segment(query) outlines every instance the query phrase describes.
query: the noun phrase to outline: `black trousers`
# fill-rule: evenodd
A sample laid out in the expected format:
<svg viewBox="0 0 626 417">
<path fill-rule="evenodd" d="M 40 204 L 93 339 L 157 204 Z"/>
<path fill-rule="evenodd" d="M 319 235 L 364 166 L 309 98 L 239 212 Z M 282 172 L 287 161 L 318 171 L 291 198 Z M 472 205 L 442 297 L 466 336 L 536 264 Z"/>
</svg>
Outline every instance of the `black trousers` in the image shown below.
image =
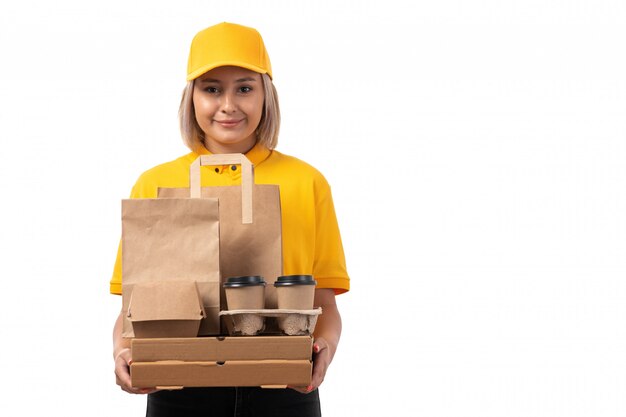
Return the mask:
<svg viewBox="0 0 626 417">
<path fill-rule="evenodd" d="M 242 387 L 228 388 L 188 388 L 170 391 L 164 390 L 149 394 L 146 417 L 282 417 L 320 417 L 321 413 L 318 389 L 305 395 L 291 389 L 265 389 L 258 387 Z"/>
</svg>

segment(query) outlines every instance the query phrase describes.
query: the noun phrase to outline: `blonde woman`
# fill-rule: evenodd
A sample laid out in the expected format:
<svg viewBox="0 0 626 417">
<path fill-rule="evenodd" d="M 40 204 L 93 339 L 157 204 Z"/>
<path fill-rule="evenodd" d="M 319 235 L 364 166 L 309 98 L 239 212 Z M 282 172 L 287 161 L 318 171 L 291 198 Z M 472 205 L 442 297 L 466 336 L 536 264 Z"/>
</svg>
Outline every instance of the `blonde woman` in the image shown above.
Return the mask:
<svg viewBox="0 0 626 417">
<path fill-rule="evenodd" d="M 131 198 L 156 198 L 158 187 L 188 187 L 189 165 L 201 154 L 242 153 L 254 164 L 256 184 L 277 184 L 280 188 L 283 240 L 283 274 L 311 274 L 316 279 L 315 305 L 323 308 L 314 333 L 312 382 L 310 386 L 275 390 L 251 387 L 191 388 L 175 391 L 131 387 L 129 371 L 130 353 L 127 340 L 122 337 L 122 316 L 118 317 L 114 327 L 114 358 L 117 383 L 125 392 L 148 395 L 147 416 L 218 416 L 247 415 L 270 416 L 320 416 L 320 407 L 318 389 L 334 356 L 341 335 L 341 319 L 335 300 L 335 295 L 348 291 L 350 284 L 329 185 L 319 171 L 301 160 L 276 151 L 280 122 L 278 97 L 272 81 L 271 64 L 261 36 L 255 29 L 230 23 L 221 23 L 199 32 L 193 39 L 189 58 L 187 84 L 184 90 L 179 112 L 181 132 L 185 143 L 192 152 L 150 169 L 141 175 L 131 193 Z M 241 178 L 236 166 L 224 169 L 208 170 L 206 177 L 207 185 L 236 185 Z M 111 293 L 121 294 L 121 257 L 119 252 L 111 284 Z"/>
</svg>

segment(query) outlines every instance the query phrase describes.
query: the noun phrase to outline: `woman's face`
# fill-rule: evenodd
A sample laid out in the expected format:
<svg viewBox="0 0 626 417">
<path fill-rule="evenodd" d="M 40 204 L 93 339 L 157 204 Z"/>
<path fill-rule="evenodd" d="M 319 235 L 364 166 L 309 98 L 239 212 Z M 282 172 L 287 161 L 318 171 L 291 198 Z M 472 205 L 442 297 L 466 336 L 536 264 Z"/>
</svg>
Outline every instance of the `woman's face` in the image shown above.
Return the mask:
<svg viewBox="0 0 626 417">
<path fill-rule="evenodd" d="M 233 66 L 226 66 L 212 69 L 195 80 L 193 94 L 196 121 L 205 135 L 205 147 L 213 153 L 245 153 L 255 145 L 256 141 L 255 131 L 259 124 L 263 112 L 264 94 L 261 75 L 253 71 Z"/>
</svg>

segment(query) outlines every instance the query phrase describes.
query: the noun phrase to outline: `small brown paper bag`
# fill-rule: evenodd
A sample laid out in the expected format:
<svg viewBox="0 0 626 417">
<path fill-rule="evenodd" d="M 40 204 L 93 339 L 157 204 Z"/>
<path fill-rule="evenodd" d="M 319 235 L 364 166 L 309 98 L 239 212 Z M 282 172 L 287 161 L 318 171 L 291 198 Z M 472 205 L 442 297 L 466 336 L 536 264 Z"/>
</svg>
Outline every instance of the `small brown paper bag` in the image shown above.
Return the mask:
<svg viewBox="0 0 626 417">
<path fill-rule="evenodd" d="M 122 201 L 122 269 L 123 283 L 122 287 L 124 320 L 123 337 L 134 337 L 128 317 L 128 309 L 134 285 L 159 281 L 183 281 L 196 282 L 207 317 L 201 321 L 199 335 L 220 334 L 219 308 L 220 286 L 219 263 L 219 219 L 217 199 L 181 198 L 179 199 L 127 199 Z"/>
<path fill-rule="evenodd" d="M 255 185 L 252 163 L 242 154 L 215 154 L 199 156 L 190 166 L 190 188 L 159 188 L 157 197 L 165 199 L 190 197 L 215 198 L 219 199 L 220 249 L 220 271 L 223 281 L 229 277 L 249 275 L 262 275 L 267 283 L 265 295 L 265 308 L 271 309 L 278 308 L 273 283 L 277 277 L 282 275 L 282 248 L 280 198 L 278 185 Z M 207 165 L 241 165 L 242 173 L 241 186 L 226 186 L 200 187 L 200 167 Z M 221 308 L 226 310 L 226 301 L 224 289 L 221 285 Z"/>
<path fill-rule="evenodd" d="M 135 284 L 129 304 L 128 316 L 132 324 L 134 336 L 140 338 L 198 337 L 200 322 L 206 316 L 196 283 L 187 281 L 155 281 L 157 282 Z"/>
</svg>

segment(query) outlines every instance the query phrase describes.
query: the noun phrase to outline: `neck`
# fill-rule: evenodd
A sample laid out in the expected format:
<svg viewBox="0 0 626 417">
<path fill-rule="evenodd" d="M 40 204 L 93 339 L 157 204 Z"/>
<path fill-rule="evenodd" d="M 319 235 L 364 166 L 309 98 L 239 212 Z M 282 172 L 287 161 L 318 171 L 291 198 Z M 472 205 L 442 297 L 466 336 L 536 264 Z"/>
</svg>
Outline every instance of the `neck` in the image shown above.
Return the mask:
<svg viewBox="0 0 626 417">
<path fill-rule="evenodd" d="M 256 140 L 246 141 L 238 143 L 232 144 L 225 144 L 217 143 L 205 140 L 204 145 L 207 150 L 213 154 L 238 153 L 244 154 L 251 150 L 256 144 Z"/>
</svg>

